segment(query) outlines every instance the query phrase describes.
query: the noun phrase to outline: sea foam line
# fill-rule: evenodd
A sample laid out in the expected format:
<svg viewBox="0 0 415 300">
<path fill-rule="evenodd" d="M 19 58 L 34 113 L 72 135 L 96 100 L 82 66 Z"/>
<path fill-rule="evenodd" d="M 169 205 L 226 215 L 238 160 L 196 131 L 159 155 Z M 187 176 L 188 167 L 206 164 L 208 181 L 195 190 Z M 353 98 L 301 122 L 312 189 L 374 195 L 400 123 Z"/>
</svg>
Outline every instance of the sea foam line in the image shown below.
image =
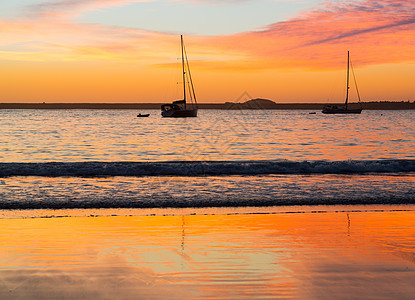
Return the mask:
<svg viewBox="0 0 415 300">
<path fill-rule="evenodd" d="M 199 176 L 245 175 L 298 174 L 354 174 L 377 173 L 400 173 L 415 172 L 415 160 L 358 160 L 336 161 L 287 161 L 185 161 L 163 162 L 55 162 L 33 163 L 0 163 L 0 177 L 23 176 L 62 177 L 102 177 L 125 176 L 133 177 L 148 176 L 184 176 L 188 177 Z"/>
</svg>

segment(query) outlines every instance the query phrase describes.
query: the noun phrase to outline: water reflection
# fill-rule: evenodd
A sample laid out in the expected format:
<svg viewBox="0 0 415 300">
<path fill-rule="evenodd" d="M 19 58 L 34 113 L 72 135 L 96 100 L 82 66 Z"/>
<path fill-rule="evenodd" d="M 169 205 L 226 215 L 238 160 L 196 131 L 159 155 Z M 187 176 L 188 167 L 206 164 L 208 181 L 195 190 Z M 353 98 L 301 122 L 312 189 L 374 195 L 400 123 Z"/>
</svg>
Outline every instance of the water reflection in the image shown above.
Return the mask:
<svg viewBox="0 0 415 300">
<path fill-rule="evenodd" d="M 225 299 L 326 298 L 346 299 L 389 298 L 409 299 L 415 291 L 413 280 L 415 273 L 414 251 L 415 247 L 415 211 L 354 212 L 346 212 L 221 215 L 202 215 L 126 217 L 6 219 L 0 219 L 0 297 L 4 299 L 59 297 L 73 299 L 94 297 L 98 299 L 119 298 L 129 299 L 146 298 L 200 299 L 217 298 Z"/>
<path fill-rule="evenodd" d="M 193 120 L 167 120 L 159 116 L 159 111 L 147 111 L 152 114 L 148 119 L 136 118 L 136 111 L 122 110 L 61 110 L 57 111 L 39 110 L 5 110 L 0 115 L 0 125 L 2 132 L 0 139 L 0 156 L 3 162 L 76 161 L 94 160 L 99 161 L 154 161 L 177 160 L 265 160 L 275 159 L 306 160 L 325 159 L 329 160 L 403 158 L 414 158 L 415 134 L 413 128 L 414 111 L 387 111 L 380 117 L 380 111 L 366 111 L 360 116 L 329 116 L 321 114 L 309 115 L 307 111 L 230 111 L 206 110 L 200 111 L 199 117 Z"/>
</svg>

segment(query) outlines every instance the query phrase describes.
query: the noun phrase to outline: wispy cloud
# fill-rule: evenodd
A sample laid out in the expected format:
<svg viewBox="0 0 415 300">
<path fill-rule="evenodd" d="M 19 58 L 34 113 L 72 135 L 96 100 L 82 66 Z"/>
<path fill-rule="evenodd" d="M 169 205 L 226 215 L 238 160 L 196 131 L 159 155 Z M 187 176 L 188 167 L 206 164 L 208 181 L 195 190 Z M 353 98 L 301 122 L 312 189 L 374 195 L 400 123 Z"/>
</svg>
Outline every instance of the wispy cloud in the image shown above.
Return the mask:
<svg viewBox="0 0 415 300">
<path fill-rule="evenodd" d="M 316 40 L 309 43 L 310 45 L 315 44 L 332 42 L 352 37 L 370 33 L 375 34 L 388 29 L 395 29 L 400 32 L 399 27 L 406 25 L 413 25 L 415 22 L 415 3 L 408 3 L 408 1 L 385 0 L 383 1 L 351 1 L 348 5 L 340 4 L 336 6 L 330 5 L 327 10 L 318 11 L 311 15 L 311 20 L 315 20 L 323 16 L 327 19 L 350 22 L 350 25 L 341 27 L 335 31 L 333 29 L 333 35 L 326 38 Z"/>
<path fill-rule="evenodd" d="M 114 6 L 126 4 L 134 2 L 147 2 L 152 0 L 59 0 L 55 1 L 47 1 L 27 6 L 25 10 L 26 16 L 30 17 L 41 18 L 47 18 L 51 17 L 54 18 L 71 17 L 76 16 L 86 11 L 93 10 L 109 6 Z"/>
<path fill-rule="evenodd" d="M 292 68 L 329 69 L 343 67 L 346 50 L 351 50 L 356 64 L 361 66 L 374 64 L 397 63 L 414 60 L 415 46 L 415 2 L 399 0 L 326 1 L 310 10 L 303 12 L 294 19 L 276 23 L 252 32 L 244 32 L 232 35 L 211 37 L 199 36 L 185 37 L 192 48 L 192 55 L 197 61 L 197 66 L 203 68 L 239 70 L 248 70 L 266 68 Z M 0 51 L 7 49 L 7 54 L 2 55 L 3 59 L 26 59 L 30 57 L 35 60 L 50 59 L 75 60 L 85 60 L 102 59 L 111 61 L 136 62 L 165 66 L 174 55 L 177 44 L 177 37 L 167 33 L 95 24 L 80 24 L 75 18 L 84 12 L 104 7 L 152 0 L 62 0 L 45 2 L 27 7 L 25 17 L 14 21 L 0 21 Z M 13 45 L 18 45 L 14 54 L 10 51 Z M 36 48 L 31 57 L 28 50 L 32 49 L 36 44 Z"/>
<path fill-rule="evenodd" d="M 243 51 L 252 57 L 256 57 L 260 61 L 266 61 L 268 66 L 281 67 L 336 68 L 343 64 L 345 51 L 351 50 L 355 53 L 360 65 L 392 63 L 414 60 L 415 42 L 411 37 L 415 35 L 415 2 L 396 0 L 387 0 L 371 1 L 366 0 L 362 1 L 326 1 L 321 5 L 308 12 L 306 12 L 294 19 L 283 22 L 272 24 L 258 31 L 223 37 L 216 37 L 214 41 L 228 51 Z"/>
<path fill-rule="evenodd" d="M 132 2 L 142 2 L 151 0 L 61 0 L 57 1 L 49 1 L 31 5 L 25 7 L 24 12 L 17 20 L 0 20 L 0 26 L 4 30 L 0 30 L 0 47 L 1 59 L 8 60 L 40 61 L 44 60 L 79 61 L 101 59 L 112 61 L 142 60 L 149 56 L 153 57 L 156 45 L 161 46 L 166 39 L 157 37 L 165 34 L 142 30 L 96 24 L 83 24 L 76 21 L 76 17 L 87 11 L 102 8 L 108 6 L 122 5 Z M 34 51 L 33 44 L 38 45 Z"/>
</svg>

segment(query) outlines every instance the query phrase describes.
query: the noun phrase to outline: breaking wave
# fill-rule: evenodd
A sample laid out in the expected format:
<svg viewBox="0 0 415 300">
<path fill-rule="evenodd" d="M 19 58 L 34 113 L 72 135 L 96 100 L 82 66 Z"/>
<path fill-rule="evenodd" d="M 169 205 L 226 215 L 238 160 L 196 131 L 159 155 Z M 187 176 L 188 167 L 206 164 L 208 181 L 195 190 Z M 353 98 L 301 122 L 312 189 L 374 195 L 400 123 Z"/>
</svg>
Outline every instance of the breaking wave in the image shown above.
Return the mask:
<svg viewBox="0 0 415 300">
<path fill-rule="evenodd" d="M 125 176 L 132 177 L 155 176 L 183 176 L 187 177 L 208 176 L 245 175 L 298 174 L 356 174 L 379 173 L 402 173 L 415 172 L 415 160 L 359 160 L 337 161 L 290 161 L 283 160 L 279 161 L 185 161 L 163 162 L 57 162 L 35 163 L 0 163 L 0 177 L 23 176 L 58 177 L 106 177 Z"/>
</svg>

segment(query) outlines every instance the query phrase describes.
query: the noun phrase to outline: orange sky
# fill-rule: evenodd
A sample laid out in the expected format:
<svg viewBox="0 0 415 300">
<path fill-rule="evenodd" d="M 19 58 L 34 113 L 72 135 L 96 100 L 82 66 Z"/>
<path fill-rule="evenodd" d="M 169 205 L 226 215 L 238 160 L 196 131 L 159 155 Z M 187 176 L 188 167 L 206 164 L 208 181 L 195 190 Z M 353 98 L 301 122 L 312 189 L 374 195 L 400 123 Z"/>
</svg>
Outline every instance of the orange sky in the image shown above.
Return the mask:
<svg viewBox="0 0 415 300">
<path fill-rule="evenodd" d="M 323 1 L 319 4 L 304 8 L 285 20 L 247 31 L 228 34 L 203 35 L 195 32 L 184 36 L 199 102 L 214 102 L 235 101 L 245 90 L 253 97 L 267 98 L 279 102 L 334 102 L 343 100 L 345 89 L 345 73 L 347 50 L 351 50 L 351 56 L 363 101 L 392 100 L 415 100 L 415 86 L 412 80 L 415 76 L 415 2 L 396 0 L 362 1 Z M 177 59 L 179 55 L 179 32 L 153 31 L 137 28 L 82 22 L 78 19 L 87 12 L 134 2 L 141 4 L 147 1 L 96 1 L 59 1 L 53 5 L 48 2 L 30 7 L 17 15 L 0 18 L 0 102 L 162 102 L 180 98 L 180 83 Z"/>
</svg>

